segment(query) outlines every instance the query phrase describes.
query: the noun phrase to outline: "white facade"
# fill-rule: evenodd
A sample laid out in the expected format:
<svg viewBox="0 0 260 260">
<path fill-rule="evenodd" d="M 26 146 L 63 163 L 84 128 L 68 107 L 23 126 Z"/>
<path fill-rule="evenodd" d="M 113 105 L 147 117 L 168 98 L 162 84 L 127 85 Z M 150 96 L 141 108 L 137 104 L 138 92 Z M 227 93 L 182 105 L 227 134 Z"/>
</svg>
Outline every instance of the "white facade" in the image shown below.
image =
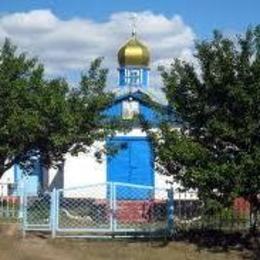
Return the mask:
<svg viewBox="0 0 260 260">
<path fill-rule="evenodd" d="M 7 196 L 8 194 L 8 189 L 10 184 L 14 184 L 14 167 L 12 167 L 6 171 L 0 180 L 0 197 Z"/>
<path fill-rule="evenodd" d="M 99 142 L 95 142 L 89 149 L 87 153 L 79 153 L 76 157 L 69 154 L 66 156 L 63 169 L 52 168 L 47 172 L 45 172 L 44 177 L 45 188 L 51 190 L 55 188 L 68 190 L 63 195 L 67 197 L 87 197 L 89 198 L 94 197 L 98 199 L 105 199 L 107 196 L 108 187 L 106 183 L 107 181 L 107 157 L 105 152 L 105 142 Z M 160 174 L 155 168 L 154 175 L 154 184 L 155 188 L 160 188 L 165 189 L 169 188 L 172 182 L 175 191 L 174 198 L 181 200 L 188 200 L 197 199 L 197 193 L 192 191 L 188 192 L 179 192 L 177 191 L 180 186 L 173 180 L 172 176 L 167 176 Z M 8 196 L 8 184 L 12 184 L 15 182 L 14 177 L 14 166 L 6 172 L 0 180 L 0 196 Z M 121 137 L 145 137 L 148 135 L 139 128 L 136 128 L 127 133 L 117 133 L 116 136 Z M 162 191 L 156 190 L 155 193 L 155 199 L 161 198 Z M 94 154 L 99 151 L 103 151 L 101 158 L 97 159 Z M 153 129 L 154 132 L 158 131 L 157 129 Z M 79 187 L 75 192 L 75 188 Z"/>
<path fill-rule="evenodd" d="M 97 160 L 95 154 L 97 151 L 104 150 L 105 142 L 95 142 L 90 149 L 88 153 L 81 153 L 76 156 L 67 155 L 66 158 L 63 171 L 63 187 L 67 190 L 64 196 L 71 197 L 91 197 L 95 191 L 95 197 L 101 199 L 105 199 L 107 196 L 107 186 L 103 184 L 107 183 L 107 157 L 105 153 L 103 153 L 101 159 Z M 162 188 L 169 188 L 169 181 L 173 178 L 166 176 L 164 176 L 155 171 L 154 174 L 155 187 Z M 126 137 L 144 137 L 148 135 L 140 129 L 137 128 L 127 133 L 117 133 L 116 136 L 119 137 L 123 136 Z M 55 178 L 58 173 L 57 169 L 51 169 L 49 173 L 49 186 Z M 161 197 L 161 192 L 157 190 L 154 198 Z M 94 184 L 101 184 L 95 188 L 90 186 Z M 76 190 L 71 188 L 76 188 L 75 187 L 79 188 Z M 89 186 L 89 189 L 84 187 Z"/>
</svg>

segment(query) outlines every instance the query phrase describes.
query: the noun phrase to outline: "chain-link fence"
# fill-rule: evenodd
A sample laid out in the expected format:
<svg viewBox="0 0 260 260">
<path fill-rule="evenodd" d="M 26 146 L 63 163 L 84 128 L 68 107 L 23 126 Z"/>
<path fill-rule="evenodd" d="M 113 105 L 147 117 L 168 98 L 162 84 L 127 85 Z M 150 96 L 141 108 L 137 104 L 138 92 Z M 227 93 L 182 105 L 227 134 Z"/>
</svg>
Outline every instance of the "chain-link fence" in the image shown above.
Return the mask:
<svg viewBox="0 0 260 260">
<path fill-rule="evenodd" d="M 43 192 L 45 193 L 40 193 L 37 195 L 29 195 L 25 193 L 23 197 L 22 211 L 23 221 L 23 229 L 26 230 L 43 230 L 41 231 L 47 230 L 47 231 L 51 229 L 51 217 L 52 197 L 52 193 L 48 192 Z"/>
<path fill-rule="evenodd" d="M 50 193 L 39 194 L 39 196 L 24 196 L 23 211 L 23 227 L 24 231 L 40 230 L 47 231 L 51 231 L 53 237 L 60 236 L 80 237 L 95 236 L 144 236 L 148 235 L 165 236 L 172 232 L 173 205 L 171 197 L 166 189 L 159 189 L 144 186 L 118 183 L 104 183 L 69 189 L 54 190 Z"/>
<path fill-rule="evenodd" d="M 22 210 L 23 216 L 23 231 L 39 230 L 52 232 L 53 237 L 59 236 L 66 237 L 129 236 L 170 236 L 175 233 L 195 229 L 203 230 L 207 229 L 214 230 L 239 231 L 250 229 L 250 212 L 248 202 L 240 198 L 236 200 L 233 207 L 214 211 L 204 203 L 198 199 L 196 191 L 190 191 L 182 192 L 178 190 L 157 188 L 123 183 L 105 183 L 76 188 L 54 190 L 51 192 L 39 193 L 37 196 L 25 194 L 23 198 Z"/>
<path fill-rule="evenodd" d="M 135 185 L 121 184 L 114 184 L 114 203 L 113 207 L 116 215 L 115 219 L 114 228 L 116 231 L 127 232 L 129 231 L 145 233 L 159 233 L 163 234 L 166 230 L 167 231 L 169 199 L 168 191 L 165 189 L 160 189 Z"/>
<path fill-rule="evenodd" d="M 17 220 L 19 215 L 19 207 L 20 201 L 19 197 L 15 194 L 16 186 L 15 184 L 9 183 L 0 183 L 0 222 L 13 222 Z"/>
<path fill-rule="evenodd" d="M 209 205 L 198 199 L 197 192 L 190 191 L 188 192 L 181 192 L 177 190 L 174 193 L 174 224 L 176 232 L 181 231 L 188 231 L 194 229 L 204 230 L 206 229 L 210 230 L 235 231 L 242 231 L 249 230 L 251 225 L 250 214 L 250 207 L 249 202 L 242 198 L 237 198 L 234 202 L 232 207 L 226 208 L 214 208 Z M 260 217 L 259 215 L 257 226 L 259 229 L 260 225 Z"/>
<path fill-rule="evenodd" d="M 111 204 L 112 206 L 110 195 L 109 197 L 110 184 L 96 184 L 98 185 L 93 185 L 79 188 L 63 190 L 58 190 L 56 199 L 57 203 L 56 219 L 57 231 L 61 233 L 83 233 L 95 231 L 95 232 L 104 231 L 110 231 L 110 226 Z"/>
</svg>

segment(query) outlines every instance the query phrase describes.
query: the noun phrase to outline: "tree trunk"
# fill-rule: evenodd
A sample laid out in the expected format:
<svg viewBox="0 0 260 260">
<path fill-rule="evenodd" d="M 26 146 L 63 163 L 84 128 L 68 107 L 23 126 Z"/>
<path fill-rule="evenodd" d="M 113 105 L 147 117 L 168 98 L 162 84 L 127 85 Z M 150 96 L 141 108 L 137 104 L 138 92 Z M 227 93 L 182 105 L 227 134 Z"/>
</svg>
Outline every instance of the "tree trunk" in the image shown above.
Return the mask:
<svg viewBox="0 0 260 260">
<path fill-rule="evenodd" d="M 254 233 L 255 233 L 257 228 L 258 222 L 258 215 L 260 207 L 260 202 L 256 193 L 255 195 L 251 196 L 249 201 L 250 203 L 250 230 Z"/>
<path fill-rule="evenodd" d="M 0 166 L 0 181 L 3 176 L 5 172 L 5 169 L 3 165 L 1 163 Z"/>
</svg>

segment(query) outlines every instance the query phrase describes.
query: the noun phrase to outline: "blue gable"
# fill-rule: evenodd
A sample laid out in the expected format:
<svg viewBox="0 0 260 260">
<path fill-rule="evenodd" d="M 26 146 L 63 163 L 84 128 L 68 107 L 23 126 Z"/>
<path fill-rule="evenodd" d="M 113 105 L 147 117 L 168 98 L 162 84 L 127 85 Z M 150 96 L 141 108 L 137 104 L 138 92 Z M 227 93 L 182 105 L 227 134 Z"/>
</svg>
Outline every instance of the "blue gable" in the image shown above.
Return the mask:
<svg viewBox="0 0 260 260">
<path fill-rule="evenodd" d="M 140 114 L 143 116 L 144 120 L 145 120 L 151 123 L 152 124 L 160 123 L 162 120 L 162 115 L 158 112 L 154 110 L 146 105 L 141 103 L 140 106 Z"/>
<path fill-rule="evenodd" d="M 120 102 L 116 103 L 109 107 L 104 111 L 104 114 L 111 117 L 118 117 L 122 115 L 122 104 L 123 103 Z"/>
<path fill-rule="evenodd" d="M 178 121 L 177 117 L 174 112 L 169 111 L 167 106 L 166 106 L 156 103 L 156 105 L 159 109 L 158 110 L 151 107 L 151 106 L 148 101 L 149 97 L 145 94 L 139 91 L 134 92 L 136 93 L 132 93 L 118 97 L 115 102 L 104 111 L 104 114 L 110 117 L 122 117 L 123 111 L 123 102 L 132 99 L 130 100 L 138 101 L 139 103 L 139 113 L 143 118 L 143 119 L 151 124 L 158 124 L 165 120 L 173 122 Z"/>
</svg>

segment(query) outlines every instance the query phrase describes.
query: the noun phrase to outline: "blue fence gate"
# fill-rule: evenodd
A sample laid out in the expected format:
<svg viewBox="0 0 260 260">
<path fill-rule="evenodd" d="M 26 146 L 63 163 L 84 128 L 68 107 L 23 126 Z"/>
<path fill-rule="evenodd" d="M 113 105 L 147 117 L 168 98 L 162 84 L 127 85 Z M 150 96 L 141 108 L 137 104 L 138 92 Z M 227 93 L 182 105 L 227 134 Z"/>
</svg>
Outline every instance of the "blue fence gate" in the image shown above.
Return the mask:
<svg viewBox="0 0 260 260">
<path fill-rule="evenodd" d="M 53 193 L 47 192 L 43 192 L 45 193 L 39 193 L 38 195 L 25 193 L 24 194 L 21 207 L 22 216 L 23 230 L 24 232 L 29 231 L 47 231 L 51 230 L 52 224 L 52 209 L 54 201 L 54 191 Z"/>
<path fill-rule="evenodd" d="M 28 196 L 25 193 L 23 215 L 23 227 L 24 231 L 42 230 L 52 232 L 52 237 L 88 237 L 111 236 L 147 236 L 145 235 L 165 236 L 172 233 L 173 225 L 173 195 L 171 190 L 162 189 L 146 186 L 122 183 L 116 183 L 110 182 L 108 183 L 98 184 L 75 188 L 54 190 L 50 193 L 45 193 L 38 197 Z"/>
</svg>

